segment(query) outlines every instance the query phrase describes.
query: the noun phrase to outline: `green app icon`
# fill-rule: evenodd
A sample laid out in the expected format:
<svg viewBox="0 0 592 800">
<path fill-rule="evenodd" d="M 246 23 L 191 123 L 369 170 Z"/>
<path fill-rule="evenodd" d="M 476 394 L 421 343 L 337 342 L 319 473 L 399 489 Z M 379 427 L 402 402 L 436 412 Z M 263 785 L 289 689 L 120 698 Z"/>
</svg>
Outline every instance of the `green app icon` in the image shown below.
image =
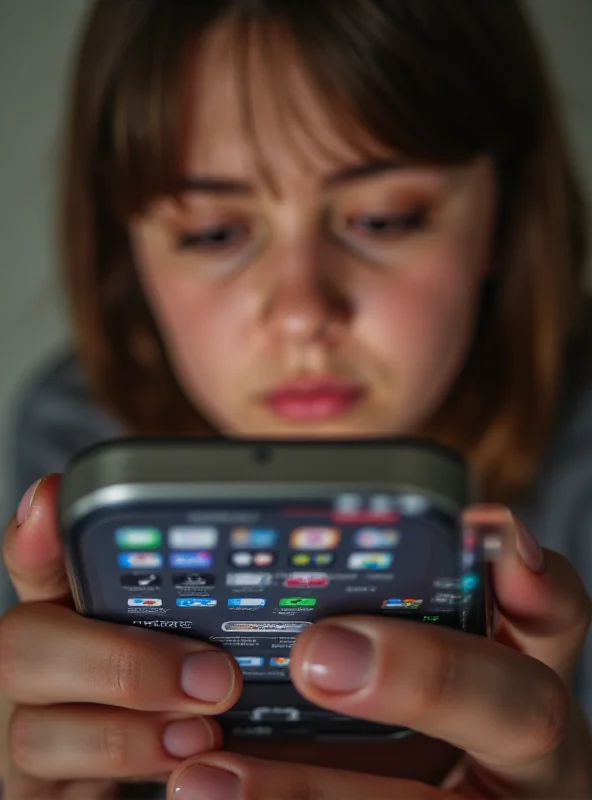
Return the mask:
<svg viewBox="0 0 592 800">
<path fill-rule="evenodd" d="M 161 548 L 162 542 L 162 534 L 158 529 L 150 527 L 126 527 L 117 530 L 115 536 L 117 546 L 121 549 L 126 550 L 148 550 Z"/>
<path fill-rule="evenodd" d="M 279 606 L 282 608 L 313 608 L 316 604 L 316 598 L 296 597 L 292 597 L 290 598 L 284 598 L 280 599 Z"/>
</svg>

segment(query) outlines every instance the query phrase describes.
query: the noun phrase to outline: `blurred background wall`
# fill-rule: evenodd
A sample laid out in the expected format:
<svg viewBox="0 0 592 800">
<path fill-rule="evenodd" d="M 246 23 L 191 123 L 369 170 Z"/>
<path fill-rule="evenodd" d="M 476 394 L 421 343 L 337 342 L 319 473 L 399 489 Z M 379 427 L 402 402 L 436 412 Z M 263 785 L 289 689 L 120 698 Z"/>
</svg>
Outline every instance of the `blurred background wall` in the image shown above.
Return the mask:
<svg viewBox="0 0 592 800">
<path fill-rule="evenodd" d="M 35 366 L 67 338 L 67 320 L 54 274 L 57 270 L 53 231 L 53 216 L 57 146 L 68 64 L 74 38 L 90 0 L 0 0 L 0 523 L 14 511 L 8 500 L 8 469 L 5 454 L 10 425 L 10 407 L 16 389 Z M 575 152 L 592 194 L 592 0 L 529 0 L 528 4 L 541 31 L 567 107 Z"/>
</svg>

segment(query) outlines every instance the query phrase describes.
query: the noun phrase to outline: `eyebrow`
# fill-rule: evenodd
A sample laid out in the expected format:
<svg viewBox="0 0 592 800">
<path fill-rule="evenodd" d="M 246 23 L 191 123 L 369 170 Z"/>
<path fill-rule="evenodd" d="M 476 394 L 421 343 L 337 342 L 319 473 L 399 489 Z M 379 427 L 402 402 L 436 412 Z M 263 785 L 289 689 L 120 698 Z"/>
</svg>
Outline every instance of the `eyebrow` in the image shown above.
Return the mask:
<svg viewBox="0 0 592 800">
<path fill-rule="evenodd" d="M 389 172 L 402 170 L 411 166 L 404 162 L 392 159 L 373 161 L 349 166 L 325 177 L 322 182 L 323 188 L 330 188 L 354 181 L 361 180 Z M 253 185 L 248 182 L 234 179 L 213 177 L 194 177 L 184 177 L 180 184 L 181 191 L 186 192 L 206 193 L 223 195 L 230 194 L 251 195 L 255 193 Z"/>
</svg>

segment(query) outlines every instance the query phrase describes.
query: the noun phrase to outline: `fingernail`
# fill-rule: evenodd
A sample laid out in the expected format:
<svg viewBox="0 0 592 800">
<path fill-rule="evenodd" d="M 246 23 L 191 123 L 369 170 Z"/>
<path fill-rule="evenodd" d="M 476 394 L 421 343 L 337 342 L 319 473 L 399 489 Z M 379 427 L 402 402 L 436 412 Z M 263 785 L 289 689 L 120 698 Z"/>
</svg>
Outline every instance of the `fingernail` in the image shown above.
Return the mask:
<svg viewBox="0 0 592 800">
<path fill-rule="evenodd" d="M 333 625 L 322 627 L 314 634 L 303 660 L 303 669 L 307 680 L 317 688 L 330 693 L 349 693 L 357 691 L 369 681 L 373 665 L 373 648 L 371 642 L 364 636 L 351 630 Z"/>
<path fill-rule="evenodd" d="M 516 531 L 516 544 L 519 556 L 529 569 L 536 573 L 542 573 L 545 568 L 545 557 L 542 549 L 534 537 L 527 528 L 518 521 L 514 520 Z"/>
<path fill-rule="evenodd" d="M 199 765 L 189 767 L 178 776 L 173 795 L 174 800 L 240 800 L 240 781 L 236 775 L 227 771 L 204 766 Z"/>
<path fill-rule="evenodd" d="M 182 667 L 181 684 L 184 691 L 187 695 L 202 702 L 211 703 L 219 703 L 225 700 L 231 692 L 234 684 L 235 677 L 229 657 L 215 651 L 204 651 L 190 654 L 186 657 Z"/>
<path fill-rule="evenodd" d="M 205 721 L 198 718 L 175 721 L 168 724 L 163 735 L 163 746 L 170 755 L 180 758 L 187 758 L 211 749 L 213 745 L 213 734 L 211 729 Z"/>
<path fill-rule="evenodd" d="M 23 496 L 19 504 L 16 515 L 16 524 L 19 528 L 26 520 L 37 491 L 43 479 L 40 479 L 30 486 Z"/>
</svg>

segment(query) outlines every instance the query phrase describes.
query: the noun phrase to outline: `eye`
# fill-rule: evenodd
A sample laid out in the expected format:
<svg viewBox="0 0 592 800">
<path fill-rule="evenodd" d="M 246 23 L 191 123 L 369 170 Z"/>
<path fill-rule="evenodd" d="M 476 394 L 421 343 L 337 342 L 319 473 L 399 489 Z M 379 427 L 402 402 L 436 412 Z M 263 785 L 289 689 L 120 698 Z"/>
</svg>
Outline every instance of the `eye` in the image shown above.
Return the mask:
<svg viewBox="0 0 592 800">
<path fill-rule="evenodd" d="M 428 214 L 427 209 L 417 209 L 412 212 L 404 214 L 371 214 L 351 215 L 346 218 L 346 229 L 361 234 L 366 237 L 379 238 L 390 238 L 422 229 L 426 227 Z"/>
<path fill-rule="evenodd" d="M 177 250 L 183 250 L 222 251 L 233 247 L 241 243 L 247 238 L 249 231 L 249 225 L 238 223 L 233 224 L 222 224 L 206 228 L 181 236 L 177 243 Z"/>
</svg>

